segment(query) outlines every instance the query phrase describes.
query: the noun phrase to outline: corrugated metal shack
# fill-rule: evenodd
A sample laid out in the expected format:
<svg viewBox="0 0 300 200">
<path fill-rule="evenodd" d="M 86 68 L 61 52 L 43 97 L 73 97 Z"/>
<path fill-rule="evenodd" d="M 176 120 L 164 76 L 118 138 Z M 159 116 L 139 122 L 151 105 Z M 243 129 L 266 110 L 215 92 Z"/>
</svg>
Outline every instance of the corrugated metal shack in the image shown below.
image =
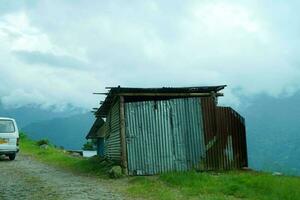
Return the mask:
<svg viewBox="0 0 300 200">
<path fill-rule="evenodd" d="M 217 98 L 224 95 L 219 92 L 227 86 L 223 85 L 221 86 L 195 87 L 173 88 L 129 88 L 117 87 L 109 88 L 109 93 L 97 93 L 107 95 L 100 108 L 95 111 L 96 121 L 87 136 L 87 139 L 96 138 L 98 142 L 98 154 L 106 157 L 114 161 L 122 166 L 125 172 L 131 175 L 150 175 L 170 171 L 183 171 L 192 169 L 203 170 L 220 170 L 235 169 L 247 167 L 247 152 L 245 122 L 244 118 L 230 107 L 221 107 L 217 106 Z"/>
</svg>

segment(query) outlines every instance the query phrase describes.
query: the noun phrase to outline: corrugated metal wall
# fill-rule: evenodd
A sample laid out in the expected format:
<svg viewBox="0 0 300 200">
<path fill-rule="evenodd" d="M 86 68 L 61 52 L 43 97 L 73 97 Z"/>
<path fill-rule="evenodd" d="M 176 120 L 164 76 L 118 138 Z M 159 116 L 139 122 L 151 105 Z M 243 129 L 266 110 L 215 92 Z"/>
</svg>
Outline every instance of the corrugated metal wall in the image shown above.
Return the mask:
<svg viewBox="0 0 300 200">
<path fill-rule="evenodd" d="M 214 149 L 217 149 L 217 142 L 218 144 L 217 136 L 217 132 L 216 111 L 216 105 L 212 97 L 204 97 L 202 99 L 201 97 L 202 104 L 203 124 L 204 130 L 205 136 L 204 134 L 205 142 L 205 146 L 206 156 L 204 162 L 203 160 L 205 170 L 209 170 L 217 168 L 217 162 L 219 153 Z"/>
<path fill-rule="evenodd" d="M 128 170 L 129 174 L 147 175 L 156 174 L 169 171 L 183 171 L 191 169 L 206 170 L 214 170 L 239 168 L 247 166 L 247 152 L 245 122 L 244 118 L 231 108 L 227 107 L 218 107 L 213 97 L 197 97 L 193 98 L 185 98 L 155 101 L 125 102 L 125 124 Z M 105 125 L 100 129 L 107 132 L 105 140 L 105 156 L 114 161 L 121 162 L 120 121 L 120 105 L 118 100 L 111 109 L 107 117 Z"/>
<path fill-rule="evenodd" d="M 106 134 L 108 130 L 108 126 L 106 122 L 98 129 L 98 130 L 96 134 L 98 138 L 99 137 L 104 137 Z"/>
<path fill-rule="evenodd" d="M 205 169 L 208 170 L 230 169 L 239 168 L 247 166 L 247 148 L 246 141 L 245 120 L 235 111 L 231 108 L 227 107 L 217 107 L 215 102 L 212 97 L 202 98 L 203 119 L 205 136 L 206 152 Z"/>
<path fill-rule="evenodd" d="M 106 157 L 114 161 L 119 162 L 121 161 L 121 152 L 120 133 L 120 122 L 119 101 L 117 101 L 111 108 L 106 120 L 106 124 L 107 133 L 105 139 L 105 148 L 104 152 Z"/>
<path fill-rule="evenodd" d="M 176 171 L 181 171 L 189 169 L 198 169 L 202 167 L 202 161 L 205 156 L 205 145 L 202 115 L 201 100 L 200 98 L 185 98 L 183 99 L 174 99 L 170 100 L 171 104 L 171 117 L 173 136 L 175 145 L 174 147 L 176 167 L 175 168 Z"/>
<path fill-rule="evenodd" d="M 217 125 L 218 132 L 220 136 L 220 145 L 219 149 L 221 149 L 221 155 L 223 158 L 219 165 L 219 168 L 226 169 L 235 168 L 239 168 L 248 166 L 247 159 L 247 147 L 246 140 L 245 121 L 243 117 L 239 115 L 236 111 L 229 107 L 217 107 L 217 119 L 218 127 Z"/>
<path fill-rule="evenodd" d="M 101 157 L 105 156 L 104 155 L 104 138 L 97 138 L 97 155 Z"/>
<path fill-rule="evenodd" d="M 125 106 L 126 140 L 127 145 L 128 169 L 130 175 L 136 174 L 140 175 L 151 174 L 155 174 L 170 171 L 183 171 L 194 168 L 200 169 L 203 165 L 202 161 L 205 156 L 205 145 L 202 118 L 201 103 L 200 98 L 185 98 L 183 99 L 175 99 L 159 101 L 150 101 L 126 103 Z"/>
</svg>

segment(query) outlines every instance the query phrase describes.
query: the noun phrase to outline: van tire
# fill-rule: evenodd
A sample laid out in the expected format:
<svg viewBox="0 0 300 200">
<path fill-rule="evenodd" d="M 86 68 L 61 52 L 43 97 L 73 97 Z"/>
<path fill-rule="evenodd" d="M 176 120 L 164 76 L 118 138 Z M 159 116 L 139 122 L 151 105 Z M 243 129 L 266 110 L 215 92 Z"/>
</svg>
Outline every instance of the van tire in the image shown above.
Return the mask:
<svg viewBox="0 0 300 200">
<path fill-rule="evenodd" d="M 8 156 L 11 161 L 14 160 L 15 160 L 16 154 L 17 153 L 12 153 L 14 154 L 9 154 Z"/>
</svg>

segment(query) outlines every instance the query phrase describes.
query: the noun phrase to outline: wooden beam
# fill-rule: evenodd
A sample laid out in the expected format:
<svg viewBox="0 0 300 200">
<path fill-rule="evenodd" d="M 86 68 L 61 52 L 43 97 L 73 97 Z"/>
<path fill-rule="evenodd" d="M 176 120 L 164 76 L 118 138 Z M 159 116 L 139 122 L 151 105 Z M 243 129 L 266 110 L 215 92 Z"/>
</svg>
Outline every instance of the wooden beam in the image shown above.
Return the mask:
<svg viewBox="0 0 300 200">
<path fill-rule="evenodd" d="M 108 86 L 104 88 L 106 89 L 119 88 L 121 88 L 121 86 L 119 85 L 116 87 L 112 87 Z"/>
<path fill-rule="evenodd" d="M 108 93 L 92 93 L 95 95 L 108 95 Z"/>
<path fill-rule="evenodd" d="M 160 97 L 161 96 L 178 97 L 200 97 L 211 96 L 214 94 L 210 93 L 119 93 L 118 96 L 156 96 Z M 222 93 L 214 93 L 215 96 L 224 96 L 224 94 Z"/>
<path fill-rule="evenodd" d="M 127 155 L 126 141 L 125 124 L 125 116 L 124 101 L 124 97 L 122 96 L 120 96 L 120 129 L 121 147 L 121 155 L 123 171 L 127 176 L 128 172 Z"/>
</svg>

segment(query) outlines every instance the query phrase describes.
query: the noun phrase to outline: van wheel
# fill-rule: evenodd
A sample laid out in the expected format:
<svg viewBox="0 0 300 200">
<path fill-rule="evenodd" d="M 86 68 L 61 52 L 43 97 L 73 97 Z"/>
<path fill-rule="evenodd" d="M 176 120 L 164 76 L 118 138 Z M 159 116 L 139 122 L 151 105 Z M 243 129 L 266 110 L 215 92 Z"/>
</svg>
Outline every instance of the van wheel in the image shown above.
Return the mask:
<svg viewBox="0 0 300 200">
<path fill-rule="evenodd" d="M 14 160 L 15 160 L 16 154 L 17 153 L 12 153 L 14 154 L 9 154 L 8 156 L 11 161 Z"/>
</svg>

